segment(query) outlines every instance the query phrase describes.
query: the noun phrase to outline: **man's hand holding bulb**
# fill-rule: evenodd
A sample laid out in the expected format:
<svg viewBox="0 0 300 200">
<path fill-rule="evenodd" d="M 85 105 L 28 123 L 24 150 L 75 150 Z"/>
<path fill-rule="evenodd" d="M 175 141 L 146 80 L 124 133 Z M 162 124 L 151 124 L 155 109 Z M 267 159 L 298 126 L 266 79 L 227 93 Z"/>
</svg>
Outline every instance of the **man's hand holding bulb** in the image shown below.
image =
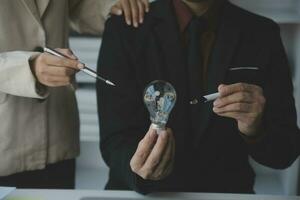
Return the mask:
<svg viewBox="0 0 300 200">
<path fill-rule="evenodd" d="M 163 81 L 152 81 L 146 88 L 144 94 L 144 102 L 149 111 L 152 124 L 143 139 L 139 143 L 137 149 L 130 162 L 131 170 L 144 179 L 149 180 L 161 180 L 167 177 L 172 171 L 174 162 L 175 152 L 175 141 L 173 133 L 171 129 L 165 127 L 167 123 L 170 113 L 176 102 L 176 92 L 174 88 L 170 83 Z"/>
<path fill-rule="evenodd" d="M 141 177 L 146 180 L 161 180 L 167 177 L 172 171 L 174 162 L 175 152 L 175 141 L 174 136 L 172 130 L 168 128 L 165 130 L 155 130 L 151 125 L 144 138 L 139 142 L 137 149 L 130 162 L 130 166 L 133 172 Z"/>
</svg>

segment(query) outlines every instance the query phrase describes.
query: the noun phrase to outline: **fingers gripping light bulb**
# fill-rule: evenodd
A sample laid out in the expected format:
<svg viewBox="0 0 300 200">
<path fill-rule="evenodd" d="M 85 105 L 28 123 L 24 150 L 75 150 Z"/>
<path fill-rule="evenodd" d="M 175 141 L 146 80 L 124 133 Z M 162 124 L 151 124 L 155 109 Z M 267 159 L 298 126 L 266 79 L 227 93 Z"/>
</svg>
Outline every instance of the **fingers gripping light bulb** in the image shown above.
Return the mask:
<svg viewBox="0 0 300 200">
<path fill-rule="evenodd" d="M 144 102 L 150 114 L 150 118 L 152 123 L 152 127 L 156 129 L 165 129 L 169 116 L 170 113 L 175 105 L 177 96 L 174 88 L 170 83 L 163 81 L 157 80 L 152 82 L 145 88 L 144 95 Z"/>
</svg>

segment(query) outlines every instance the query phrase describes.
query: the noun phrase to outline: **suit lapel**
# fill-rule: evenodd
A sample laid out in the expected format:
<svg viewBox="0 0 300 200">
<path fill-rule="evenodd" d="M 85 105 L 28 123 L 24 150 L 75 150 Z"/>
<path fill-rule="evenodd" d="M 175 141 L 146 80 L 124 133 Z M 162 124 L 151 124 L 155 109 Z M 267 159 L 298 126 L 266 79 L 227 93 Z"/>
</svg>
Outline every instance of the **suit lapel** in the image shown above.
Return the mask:
<svg viewBox="0 0 300 200">
<path fill-rule="evenodd" d="M 36 5 L 35 0 L 19 0 L 22 1 L 24 5 L 32 15 L 35 19 L 37 23 L 38 22 L 41 26 L 40 13 Z"/>
<path fill-rule="evenodd" d="M 49 4 L 50 0 L 38 0 L 40 12 L 40 18 L 42 18 Z"/>
<path fill-rule="evenodd" d="M 181 121 L 187 121 L 187 119 L 183 116 L 187 116 L 188 105 L 187 96 L 187 72 L 186 63 L 183 50 L 181 44 L 179 29 L 176 17 L 173 12 L 172 5 L 170 0 L 161 0 L 153 3 L 153 8 L 149 15 L 152 15 L 153 19 L 154 34 L 158 42 L 157 43 L 161 49 L 162 55 L 162 65 L 159 70 L 163 79 L 171 83 L 176 89 L 177 94 L 178 98 L 175 107 L 172 112 L 168 124 L 172 125 L 172 128 L 177 130 L 176 136 L 178 143 L 183 141 L 184 136 L 184 132 L 180 130 L 182 124 L 178 123 L 175 119 L 181 119 Z"/>
<path fill-rule="evenodd" d="M 235 18 L 231 15 L 233 11 L 231 3 L 227 3 L 224 5 L 223 12 L 220 22 L 220 26 L 217 32 L 217 35 L 214 47 L 211 54 L 210 63 L 208 67 L 207 94 L 216 93 L 220 84 L 224 83 L 227 70 L 230 64 L 236 49 L 240 36 L 240 29 L 233 23 Z M 199 121 L 200 126 L 198 130 L 195 142 L 198 143 L 201 138 L 206 130 L 213 113 L 213 102 L 201 104 L 201 113 Z"/>
<path fill-rule="evenodd" d="M 155 13 L 152 14 L 156 16 L 156 21 L 154 27 L 155 34 L 158 40 L 158 42 L 162 49 L 163 54 L 163 58 L 166 66 L 162 66 L 164 72 L 164 76 L 170 80 L 167 80 L 173 83 L 176 88 L 176 84 L 181 83 L 178 79 L 178 75 L 184 75 L 181 73 L 185 72 L 185 63 L 183 53 L 181 46 L 181 42 L 180 38 L 178 25 L 172 9 L 172 6 L 170 0 L 163 0 L 155 2 L 157 8 L 153 9 Z"/>
</svg>

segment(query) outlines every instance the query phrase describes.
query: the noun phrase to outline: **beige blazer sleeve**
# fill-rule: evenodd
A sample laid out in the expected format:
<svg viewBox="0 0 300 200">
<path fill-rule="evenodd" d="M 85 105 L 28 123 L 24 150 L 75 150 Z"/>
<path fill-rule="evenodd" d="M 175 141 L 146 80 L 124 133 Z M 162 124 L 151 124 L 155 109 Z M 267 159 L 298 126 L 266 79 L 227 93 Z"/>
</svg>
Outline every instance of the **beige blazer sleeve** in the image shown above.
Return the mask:
<svg viewBox="0 0 300 200">
<path fill-rule="evenodd" d="M 34 98 L 45 98 L 48 94 L 46 87 L 41 87 L 37 82 L 34 76 L 31 71 L 29 64 L 30 59 L 39 54 L 35 52 L 14 51 L 8 52 L 0 53 L 0 92 L 17 96 L 27 97 Z"/>
<path fill-rule="evenodd" d="M 109 16 L 110 10 L 113 5 L 118 1 L 116 0 L 69 0 L 70 9 L 70 12 L 71 28 L 77 32 L 82 33 L 86 33 L 96 35 L 100 35 L 102 34 L 104 29 L 105 21 Z"/>
</svg>

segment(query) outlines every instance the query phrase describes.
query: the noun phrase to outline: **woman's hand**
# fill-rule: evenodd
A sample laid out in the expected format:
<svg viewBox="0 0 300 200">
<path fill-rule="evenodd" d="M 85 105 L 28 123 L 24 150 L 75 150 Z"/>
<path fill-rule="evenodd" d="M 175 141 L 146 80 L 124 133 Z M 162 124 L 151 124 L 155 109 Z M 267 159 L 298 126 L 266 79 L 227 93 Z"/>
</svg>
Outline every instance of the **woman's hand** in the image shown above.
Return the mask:
<svg viewBox="0 0 300 200">
<path fill-rule="evenodd" d="M 61 58 L 51 55 L 47 53 L 42 53 L 31 61 L 30 64 L 31 69 L 37 80 L 42 84 L 49 87 L 58 87 L 70 85 L 74 79 L 75 74 L 82 68 L 84 67 L 82 63 L 79 62 L 77 58 L 70 49 L 55 49 L 69 58 Z"/>
<path fill-rule="evenodd" d="M 145 13 L 148 12 L 149 12 L 149 0 L 119 0 L 111 9 L 111 13 L 115 15 L 120 15 L 124 14 L 126 22 L 128 25 L 132 25 L 137 28 L 139 25 L 139 24 L 143 23 Z"/>
</svg>

